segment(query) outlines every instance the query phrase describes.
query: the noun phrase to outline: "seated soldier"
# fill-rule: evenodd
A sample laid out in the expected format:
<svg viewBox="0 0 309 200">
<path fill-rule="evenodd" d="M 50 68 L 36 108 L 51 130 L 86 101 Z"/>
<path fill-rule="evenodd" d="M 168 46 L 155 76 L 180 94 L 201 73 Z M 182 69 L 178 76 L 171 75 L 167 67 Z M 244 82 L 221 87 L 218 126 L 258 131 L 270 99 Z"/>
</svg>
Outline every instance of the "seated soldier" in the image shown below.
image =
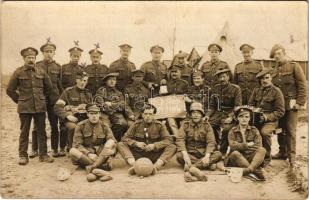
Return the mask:
<svg viewBox="0 0 309 200">
<path fill-rule="evenodd" d="M 134 70 L 133 69 L 132 74 L 133 83 L 125 87 L 124 91 L 125 97 L 127 102 L 134 114 L 135 118 L 136 119 L 140 118 L 141 112 L 144 106 L 144 103 L 147 102 L 150 95 L 150 90 L 146 87 L 144 86 L 143 82 L 144 76 L 144 72 L 141 70 Z M 128 121 L 129 127 L 135 121 L 129 120 Z"/>
<path fill-rule="evenodd" d="M 156 109 L 153 105 L 146 103 L 143 110 L 142 115 L 143 119 L 139 120 L 132 124 L 122 139 L 122 142 L 118 143 L 117 149 L 129 165 L 133 166 L 135 160 L 144 157 L 148 158 L 154 163 L 156 169 L 158 170 L 167 163 L 176 152 L 176 147 L 173 143 L 172 137 L 169 134 L 165 125 L 158 121 L 153 118 L 156 113 Z M 129 168 L 129 172 L 130 174 L 134 168 Z"/>
<path fill-rule="evenodd" d="M 228 136 L 229 145 L 231 149 L 230 153 L 225 161 L 227 166 L 238 167 L 244 168 L 243 171 L 243 175 L 249 178 L 253 177 L 260 180 L 265 180 L 265 177 L 260 167 L 263 162 L 265 155 L 266 151 L 262 145 L 262 139 L 258 129 L 253 126 L 249 126 L 250 117 L 252 111 L 250 107 L 246 106 L 240 106 L 235 109 L 235 116 L 237 117 L 238 125 L 230 129 Z"/>
<path fill-rule="evenodd" d="M 218 70 L 215 74 L 219 79 L 220 83 L 215 85 L 212 89 L 212 92 L 210 100 L 210 109 L 207 111 L 205 119 L 208 120 L 209 118 L 209 122 L 212 126 L 217 142 L 220 146 L 219 150 L 225 155 L 227 151 L 228 147 L 228 133 L 229 129 L 233 126 L 233 111 L 234 107 L 242 105 L 241 91 L 240 87 L 234 84 L 230 83 L 230 69 L 224 69 L 222 70 Z"/>
<path fill-rule="evenodd" d="M 74 132 L 77 123 L 87 118 L 85 109 L 85 105 L 92 102 L 92 96 L 89 90 L 85 88 L 87 84 L 88 80 L 88 73 L 80 71 L 76 75 L 76 85 L 72 87 L 69 87 L 65 89 L 56 103 L 54 107 L 55 113 L 58 115 L 61 122 L 64 123 L 68 136 L 68 151 L 72 147 Z"/>
<path fill-rule="evenodd" d="M 118 73 L 110 73 L 103 78 L 104 86 L 99 88 L 94 99 L 95 102 L 101 106 L 102 112 L 101 119 L 110 126 L 117 141 L 120 141 L 123 135 L 128 127 L 127 121 L 125 117 L 126 116 L 133 121 L 135 120 L 134 115 L 130 107 L 126 104 L 123 93 L 116 89 L 117 79 Z"/>
<path fill-rule="evenodd" d="M 283 117 L 285 110 L 284 102 L 284 98 L 282 93 L 280 89 L 272 84 L 271 69 L 265 69 L 257 74 L 256 78 L 260 80 L 260 85 L 254 89 L 252 94 L 249 100 L 249 105 L 254 106 L 261 109 L 262 114 L 259 124 L 254 124 L 259 130 L 261 134 L 263 146 L 266 150 L 266 154 L 264 162 L 264 166 L 268 165 L 271 160 L 271 140 L 272 142 L 271 136 L 275 131 L 278 125 L 278 120 Z"/>
<path fill-rule="evenodd" d="M 208 110 L 209 100 L 211 88 L 204 83 L 204 76 L 203 72 L 199 70 L 195 70 L 192 75 L 193 79 L 193 85 L 189 87 L 187 97 L 185 97 L 186 105 L 188 112 L 190 109 L 190 104 L 194 102 L 198 102 L 202 103 L 204 110 Z"/>
<path fill-rule="evenodd" d="M 116 150 L 116 141 L 111 130 L 108 125 L 107 125 L 100 120 L 100 108 L 95 104 L 88 104 L 86 107 L 88 119 L 78 123 L 75 129 L 73 144 L 73 148 L 71 148 L 70 152 L 70 156 L 73 162 L 77 164 L 82 167 L 86 167 L 89 174 L 94 168 L 100 168 L 106 170 L 111 170 L 110 161 L 110 157 L 115 154 Z"/>
<path fill-rule="evenodd" d="M 177 161 L 182 165 L 186 167 L 191 167 L 191 163 L 196 167 L 200 169 L 210 169 L 214 170 L 216 167 L 216 162 L 220 161 L 222 157 L 222 153 L 216 150 L 216 143 L 213 131 L 211 125 L 203 120 L 205 113 L 203 107 L 201 103 L 196 102 L 191 104 L 190 111 L 190 119 L 183 122 L 179 130 L 179 134 L 176 138 L 176 142 L 178 150 L 177 157 Z"/>
</svg>

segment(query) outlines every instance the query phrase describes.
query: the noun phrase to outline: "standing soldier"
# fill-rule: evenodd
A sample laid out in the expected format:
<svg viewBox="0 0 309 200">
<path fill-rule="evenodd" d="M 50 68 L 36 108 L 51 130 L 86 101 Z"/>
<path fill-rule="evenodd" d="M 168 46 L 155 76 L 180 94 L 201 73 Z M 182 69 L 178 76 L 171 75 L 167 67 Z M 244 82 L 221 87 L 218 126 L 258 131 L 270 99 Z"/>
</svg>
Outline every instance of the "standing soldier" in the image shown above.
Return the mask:
<svg viewBox="0 0 309 200">
<path fill-rule="evenodd" d="M 191 167 L 191 163 L 195 166 L 200 169 L 216 169 L 216 163 L 222 158 L 222 154 L 218 151 L 216 151 L 216 142 L 214 134 L 211 125 L 203 120 L 205 114 L 202 103 L 195 102 L 191 104 L 190 111 L 190 119 L 183 122 L 179 130 L 179 134 L 176 138 L 176 144 L 178 148 L 177 160 L 181 165 Z"/>
<path fill-rule="evenodd" d="M 123 44 L 118 47 L 120 47 L 120 51 L 121 57 L 117 60 L 113 62 L 110 66 L 110 72 L 119 73 L 118 77 L 117 78 L 117 83 L 116 88 L 122 92 L 123 92 L 125 87 L 129 84 L 132 83 L 132 77 L 131 72 L 136 69 L 135 64 L 127 59 L 129 58 L 129 57 L 131 53 L 131 48 L 133 47 L 128 44 Z"/>
<path fill-rule="evenodd" d="M 85 120 L 77 124 L 76 129 L 74 134 L 73 147 L 70 151 L 70 155 L 73 161 L 82 167 L 86 167 L 89 173 L 96 168 L 102 168 L 105 170 L 110 170 L 111 168 L 109 161 L 110 156 L 114 155 L 116 151 L 116 141 L 111 130 L 108 125 L 100 121 L 100 109 L 97 105 L 93 104 L 87 104 L 86 108 L 87 112 L 88 119 Z"/>
<path fill-rule="evenodd" d="M 111 128 L 117 141 L 120 141 L 123 135 L 129 126 L 125 117 L 133 121 L 136 119 L 132 111 L 125 101 L 123 93 L 116 89 L 117 79 L 118 73 L 110 73 L 104 77 L 102 81 L 103 81 L 105 85 L 103 87 L 99 88 L 96 94 L 94 101 L 100 105 L 102 109 L 102 113 L 101 117 L 104 122 L 108 124 Z"/>
<path fill-rule="evenodd" d="M 230 70 L 228 69 L 218 70 L 214 75 L 220 82 L 219 84 L 215 85 L 212 91 L 210 102 L 210 108 L 206 114 L 206 121 L 208 119 L 214 130 L 215 135 L 217 143 L 220 145 L 220 151 L 224 154 L 226 153 L 228 145 L 228 139 L 227 141 L 228 132 L 232 125 L 233 115 L 233 111 L 234 107 L 242 105 L 241 89 L 236 85 L 230 83 L 229 78 Z M 221 128 L 223 129 L 221 134 Z"/>
<path fill-rule="evenodd" d="M 58 116 L 62 123 L 66 129 L 66 133 L 68 141 L 68 146 L 67 150 L 69 151 L 72 147 L 74 132 L 77 123 L 87 118 L 86 116 L 86 112 L 85 108 L 86 104 L 91 103 L 92 101 L 92 96 L 90 92 L 85 88 L 87 84 L 88 78 L 88 73 L 80 71 L 76 73 L 76 83 L 73 87 L 69 87 L 65 89 L 56 103 L 54 107 L 55 112 Z"/>
<path fill-rule="evenodd" d="M 74 41 L 75 45 L 75 47 L 69 49 L 70 54 L 71 62 L 62 66 L 61 76 L 62 90 L 67 89 L 65 88 L 71 87 L 75 85 L 77 71 L 78 73 L 82 68 L 80 64 L 79 66 L 79 62 L 81 55 L 81 53 L 84 51 L 80 48 L 79 47 L 79 43 L 78 41 Z"/>
<path fill-rule="evenodd" d="M 208 50 L 210 54 L 211 59 L 210 61 L 206 61 L 202 66 L 201 69 L 204 73 L 206 86 L 207 85 L 208 85 L 212 88 L 214 86 L 219 83 L 219 80 L 215 78 L 215 73 L 219 70 L 225 69 L 229 69 L 230 70 L 230 68 L 226 62 L 220 60 L 219 58 L 221 51 L 222 53 L 222 48 L 220 45 L 216 44 L 211 44 L 208 46 Z M 232 75 L 231 70 L 229 73 L 230 78 L 230 82 L 232 82 Z"/>
<path fill-rule="evenodd" d="M 263 146 L 266 150 L 266 154 L 264 162 L 264 166 L 265 165 L 269 164 L 271 160 L 271 136 L 275 131 L 278 125 L 278 120 L 283 117 L 285 111 L 284 102 L 284 98 L 282 93 L 280 89 L 272 84 L 271 69 L 266 69 L 257 74 L 256 78 L 260 81 L 260 85 L 254 89 L 252 94 L 249 100 L 249 104 L 260 109 L 263 114 L 262 115 L 259 123 L 254 125 L 258 128 L 262 137 Z"/>
<path fill-rule="evenodd" d="M 46 72 L 40 68 L 36 67 L 35 60 L 38 52 L 34 47 L 29 47 L 22 50 L 21 51 L 25 64 L 16 70 L 15 71 L 10 80 L 6 91 L 7 95 L 18 105 L 17 111 L 19 115 L 21 126 L 20 125 L 21 132 L 19 140 L 19 165 L 25 165 L 29 162 L 27 153 L 29 138 L 29 131 L 32 117 L 36 126 L 39 151 L 39 158 L 40 162 L 53 162 L 53 158 L 47 155 L 47 138 L 45 128 L 46 97 L 52 106 L 59 96 L 54 90 L 50 79 Z"/>
<path fill-rule="evenodd" d="M 96 48 L 89 51 L 91 62 L 92 60 L 92 64 L 87 66 L 85 70 L 88 74 L 89 76 L 88 83 L 86 87 L 88 89 L 89 89 L 93 96 L 94 95 L 95 95 L 97 90 L 101 87 L 102 87 L 102 79 L 107 75 L 109 70 L 106 65 L 100 63 L 100 62 L 102 58 L 103 52 L 99 50 L 99 44 L 95 44 Z"/>
<path fill-rule="evenodd" d="M 186 63 L 186 59 L 185 59 L 188 55 L 187 53 L 180 51 L 179 52 L 179 53 L 175 55 L 175 59 L 176 63 L 181 69 L 181 79 L 186 80 L 190 86 L 191 85 L 192 85 L 191 75 L 192 75 L 193 70 L 191 66 L 188 66 L 190 65 Z"/>
<path fill-rule="evenodd" d="M 134 70 L 133 72 L 132 70 L 133 79 L 133 83 L 127 86 L 124 91 L 125 97 L 125 99 L 133 112 L 135 117 L 135 119 L 137 119 L 141 117 L 141 112 L 143 108 L 145 103 L 149 101 L 148 100 L 150 93 L 149 89 L 142 84 L 144 77 L 144 72 L 140 70 Z M 132 122 L 133 121 L 128 121 L 129 125 L 130 126 Z"/>
<path fill-rule="evenodd" d="M 244 59 L 245 60 L 240 63 L 239 63 L 235 66 L 234 75 L 234 83 L 240 86 L 240 87 L 242 91 L 242 103 L 247 106 L 250 97 L 254 88 L 259 84 L 257 78 L 256 80 L 256 76 L 263 68 L 260 62 L 254 61 L 252 58 L 254 47 L 248 44 L 244 44 L 240 46 L 240 50 L 242 53 Z"/>
<path fill-rule="evenodd" d="M 43 61 L 37 62 L 36 65 L 37 67 L 42 69 L 48 74 L 54 89 L 59 95 L 62 90 L 60 76 L 61 70 L 61 66 L 53 60 L 54 54 L 55 56 L 56 45 L 50 42 L 50 39 L 48 39 L 46 44 L 42 45 L 40 49 L 44 57 Z M 47 114 L 51 129 L 51 140 L 52 156 L 55 157 L 61 156 L 65 156 L 66 138 L 64 138 L 64 134 L 60 134 L 60 144 L 59 143 L 59 139 L 58 118 L 54 111 L 54 106 L 47 101 Z M 38 145 L 37 141 L 36 126 L 32 133 L 32 153 L 28 157 L 33 158 L 38 155 Z M 58 146 L 60 146 L 60 150 L 58 154 Z"/>
<path fill-rule="evenodd" d="M 303 71 L 298 63 L 287 60 L 285 50 L 281 45 L 275 44 L 271 50 L 270 57 L 275 59 L 276 65 L 272 69 L 273 81 L 274 85 L 280 88 L 284 96 L 285 103 L 285 107 L 286 111 L 284 115 L 279 121 L 279 127 L 283 129 L 283 134 L 278 134 L 279 153 L 272 157 L 275 159 L 286 159 L 288 156 L 291 167 L 295 164 L 296 144 L 296 136 L 297 120 L 298 109 L 305 104 L 306 100 L 306 79 Z"/>
<path fill-rule="evenodd" d="M 166 126 L 159 121 L 155 120 L 154 116 L 156 113 L 156 109 L 153 105 L 145 104 L 144 109 L 142 113 L 142 119 L 135 122 L 128 130 L 125 134 L 126 135 L 122 138 L 122 142 L 118 143 L 118 150 L 122 156 L 127 162 L 129 165 L 133 166 L 136 159 L 143 157 L 149 158 L 155 165 L 156 169 L 159 169 L 167 163 L 172 157 L 175 153 L 176 147 L 173 143 L 173 141 L 167 130 Z M 133 168 L 129 168 L 129 173 L 131 173 Z"/>
<path fill-rule="evenodd" d="M 152 56 L 152 61 L 149 61 L 145 63 L 141 66 L 141 70 L 145 73 L 144 81 L 148 83 L 149 84 L 149 88 L 154 88 L 154 93 L 157 94 L 159 93 L 159 86 L 162 85 L 166 84 L 167 74 L 167 66 L 162 62 L 161 61 L 162 55 L 164 51 L 164 48 L 158 45 L 157 45 L 150 47 L 150 51 Z"/>
</svg>

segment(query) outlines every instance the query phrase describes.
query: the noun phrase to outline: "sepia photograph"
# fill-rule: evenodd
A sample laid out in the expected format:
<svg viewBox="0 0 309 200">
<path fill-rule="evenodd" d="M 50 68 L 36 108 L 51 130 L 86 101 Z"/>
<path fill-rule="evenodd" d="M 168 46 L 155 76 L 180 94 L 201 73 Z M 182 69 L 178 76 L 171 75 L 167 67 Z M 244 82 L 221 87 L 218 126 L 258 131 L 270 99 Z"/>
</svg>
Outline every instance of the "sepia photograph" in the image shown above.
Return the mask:
<svg viewBox="0 0 309 200">
<path fill-rule="evenodd" d="M 304 1 L 0 1 L 0 55 L 1 85 L 0 194 L 3 199 L 216 199 L 247 199 L 297 200 L 308 198 L 308 17 L 308 3 Z"/>
</svg>

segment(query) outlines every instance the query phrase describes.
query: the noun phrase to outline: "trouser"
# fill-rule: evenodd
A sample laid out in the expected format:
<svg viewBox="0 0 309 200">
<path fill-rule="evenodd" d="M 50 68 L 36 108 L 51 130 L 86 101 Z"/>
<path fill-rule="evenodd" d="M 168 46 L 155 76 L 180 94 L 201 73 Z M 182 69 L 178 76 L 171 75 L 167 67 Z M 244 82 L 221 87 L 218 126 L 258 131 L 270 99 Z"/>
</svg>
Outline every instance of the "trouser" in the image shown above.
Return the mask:
<svg viewBox="0 0 309 200">
<path fill-rule="evenodd" d="M 205 155 L 199 152 L 188 152 L 189 158 L 190 156 L 191 163 L 195 166 L 200 169 L 205 169 L 208 167 L 203 167 L 201 163 L 201 161 Z M 216 163 L 222 159 L 222 155 L 220 151 L 215 151 L 211 153 L 209 159 L 209 166 L 212 164 Z M 185 165 L 185 161 L 184 161 L 182 152 L 177 152 L 176 157 L 177 160 L 179 164 L 180 164 L 183 166 Z"/>
<path fill-rule="evenodd" d="M 128 127 L 128 124 L 123 114 L 119 113 L 114 113 L 110 115 L 104 114 L 101 115 L 101 119 L 102 121 L 110 126 L 115 138 L 118 142 L 122 140 L 121 139 L 126 131 Z"/>
<path fill-rule="evenodd" d="M 68 142 L 68 148 L 71 149 L 73 144 L 74 133 L 76 125 L 76 123 L 70 122 L 68 122 L 68 121 L 64 123 L 68 137 L 67 136 Z"/>
<path fill-rule="evenodd" d="M 298 111 L 296 110 L 286 110 L 285 114 L 284 115 L 279 121 L 279 127 L 282 128 L 282 134 L 278 134 L 279 151 L 287 155 L 289 159 L 294 159 L 296 154 L 296 137 L 297 119 Z"/>
<path fill-rule="evenodd" d="M 238 151 L 234 151 L 229 155 L 228 160 L 229 158 L 227 165 L 233 167 L 249 168 L 252 172 L 253 171 L 259 167 L 263 162 L 266 152 L 266 150 L 262 147 L 260 147 L 254 152 L 246 155 L 241 153 Z"/>
<path fill-rule="evenodd" d="M 59 143 L 59 139 L 58 120 L 59 122 L 57 115 L 54 113 L 53 106 L 49 105 L 47 105 L 47 114 L 51 129 L 51 147 L 53 150 L 57 150 L 58 148 Z M 34 122 L 34 127 L 32 133 L 32 151 L 37 151 L 38 149 L 37 136 L 36 125 Z M 66 140 L 65 135 L 61 134 L 61 130 L 60 132 L 60 148 L 64 148 L 66 144 Z"/>
<path fill-rule="evenodd" d="M 260 127 L 259 128 L 261 134 L 263 146 L 264 147 L 266 151 L 265 160 L 266 162 L 270 162 L 271 160 L 271 148 L 272 138 L 271 140 L 272 135 L 276 129 L 278 125 L 278 124 L 277 120 L 276 122 L 267 122 Z"/>
<path fill-rule="evenodd" d="M 47 155 L 47 138 L 45 128 L 45 120 L 46 114 L 44 113 L 20 113 L 19 116 L 21 125 L 20 126 L 21 133 L 19 139 L 19 156 L 22 157 L 28 157 L 28 152 L 27 154 L 29 139 L 29 134 L 32 118 L 34 119 L 34 123 L 36 124 L 37 139 L 39 154 L 39 156 Z"/>
<path fill-rule="evenodd" d="M 162 149 L 161 150 L 148 152 L 142 151 L 137 150 L 137 149 L 127 145 L 126 143 L 120 142 L 117 145 L 117 149 L 124 159 L 126 160 L 129 158 L 135 158 L 136 160 L 140 158 L 145 157 L 149 159 L 154 163 L 159 159 L 161 159 L 164 163 L 165 164 L 170 160 L 175 153 L 176 151 L 176 146 L 173 144 L 171 144 Z"/>
</svg>

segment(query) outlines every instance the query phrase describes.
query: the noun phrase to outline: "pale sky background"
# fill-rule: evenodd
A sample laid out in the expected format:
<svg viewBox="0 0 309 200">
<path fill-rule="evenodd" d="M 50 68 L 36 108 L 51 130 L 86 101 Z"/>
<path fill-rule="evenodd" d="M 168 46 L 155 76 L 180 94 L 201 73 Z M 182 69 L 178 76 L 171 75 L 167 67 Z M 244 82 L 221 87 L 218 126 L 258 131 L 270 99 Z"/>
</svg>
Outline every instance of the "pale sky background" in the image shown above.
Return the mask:
<svg viewBox="0 0 309 200">
<path fill-rule="evenodd" d="M 133 46 L 130 60 L 134 62 L 138 68 L 145 62 L 151 59 L 149 48 L 153 45 L 159 44 L 165 48 L 163 59 L 172 59 L 173 31 L 176 23 L 176 35 L 175 52 L 182 50 L 189 53 L 194 46 L 206 46 L 214 40 L 226 22 L 228 22 L 231 34 L 238 48 L 243 43 L 250 43 L 258 49 L 270 50 L 274 43 L 288 44 L 291 34 L 296 41 L 306 45 L 307 50 L 308 27 L 307 2 L 170 2 L 33 2 L 5 2 L 1 4 L 1 65 L 3 74 L 10 73 L 23 64 L 20 49 L 30 46 L 39 49 L 42 44 L 46 42 L 46 38 L 51 37 L 51 41 L 57 45 L 55 60 L 61 64 L 69 63 L 69 56 L 68 49 L 74 45 L 74 40 L 79 40 L 80 46 L 84 50 L 81 61 L 90 64 L 88 51 L 93 48 L 98 41 L 104 54 L 101 62 L 108 65 L 119 57 L 119 44 L 128 43 Z M 37 58 L 37 62 L 43 58 L 41 54 Z"/>
</svg>

